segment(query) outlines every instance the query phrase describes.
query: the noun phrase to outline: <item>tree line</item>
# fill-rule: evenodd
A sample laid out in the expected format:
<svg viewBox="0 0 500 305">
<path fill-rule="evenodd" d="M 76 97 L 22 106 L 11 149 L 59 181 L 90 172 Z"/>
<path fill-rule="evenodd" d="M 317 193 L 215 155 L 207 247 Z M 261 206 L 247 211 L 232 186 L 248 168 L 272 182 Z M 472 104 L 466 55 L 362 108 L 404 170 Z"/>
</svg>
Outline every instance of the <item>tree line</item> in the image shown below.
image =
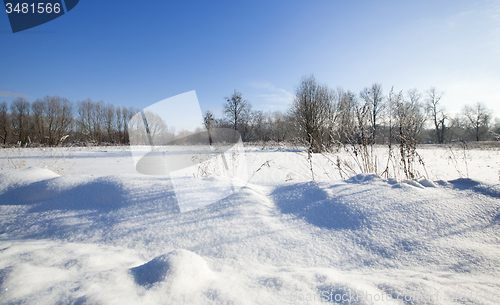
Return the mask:
<svg viewBox="0 0 500 305">
<path fill-rule="evenodd" d="M 451 116 L 441 104 L 443 93 L 432 87 L 423 93 L 415 89 L 397 92 L 393 89 L 384 94 L 381 84 L 375 83 L 357 93 L 341 88 L 333 89 L 326 85 L 319 83 L 313 75 L 303 77 L 295 88 L 294 99 L 286 111 L 265 112 L 253 109 L 252 104 L 243 98 L 242 93 L 236 90 L 229 96 L 224 98 L 222 118 L 215 118 L 213 111 L 206 111 L 203 116 L 205 128 L 230 128 L 239 131 L 244 142 L 299 142 L 306 145 L 314 152 L 323 151 L 335 145 L 351 143 L 368 145 L 386 143 L 445 143 L 455 141 L 471 141 L 496 140 L 500 139 L 500 124 L 493 124 L 492 111 L 483 104 L 465 105 L 460 115 Z M 76 144 L 81 143 L 97 145 L 104 144 L 129 144 L 128 122 L 140 109 L 122 107 L 100 101 L 85 100 L 74 103 L 63 97 L 48 95 L 31 103 L 21 96 L 15 99 L 9 104 L 0 102 L 0 140 L 5 145 L 13 144 L 22 145 L 43 145 L 52 146 L 64 143 Z M 159 126 L 167 126 L 167 122 L 162 121 Z"/>
<path fill-rule="evenodd" d="M 88 99 L 74 103 L 63 97 L 48 95 L 31 103 L 22 97 L 15 98 L 9 106 L 6 102 L 0 103 L 0 138 L 4 145 L 13 144 L 28 146 L 40 144 L 50 146 L 68 143 L 76 144 L 80 143 L 103 144 L 129 144 L 128 133 L 128 122 L 133 115 L 140 110 L 134 108 L 116 107 L 109 103 Z"/>
<path fill-rule="evenodd" d="M 241 92 L 235 90 L 231 96 L 225 98 L 223 106 L 224 117 L 216 120 L 211 111 L 204 112 L 205 127 L 224 127 L 238 130 L 244 141 L 300 141 L 314 152 L 324 151 L 334 145 L 352 143 L 369 145 L 379 143 L 443 143 L 457 141 L 500 140 L 500 124 L 493 124 L 492 111 L 482 103 L 464 106 L 460 115 L 451 116 L 441 104 L 443 93 L 433 87 L 423 93 L 415 89 L 397 92 L 393 89 L 384 95 L 381 84 L 375 83 L 357 93 L 341 88 L 333 89 L 326 85 L 319 83 L 313 75 L 303 77 L 295 89 L 294 99 L 286 112 L 277 111 L 269 113 L 253 111 L 251 103 L 243 99 Z"/>
</svg>

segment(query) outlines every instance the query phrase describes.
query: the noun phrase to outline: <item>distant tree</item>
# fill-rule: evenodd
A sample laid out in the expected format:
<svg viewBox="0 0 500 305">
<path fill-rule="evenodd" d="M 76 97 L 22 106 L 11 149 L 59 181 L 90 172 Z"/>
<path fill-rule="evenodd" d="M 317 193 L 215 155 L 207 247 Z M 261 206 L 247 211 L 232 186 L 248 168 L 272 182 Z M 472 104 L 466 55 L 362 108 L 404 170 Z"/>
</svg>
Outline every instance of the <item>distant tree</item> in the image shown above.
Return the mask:
<svg viewBox="0 0 500 305">
<path fill-rule="evenodd" d="M 332 90 L 325 85 L 319 85 L 313 75 L 304 77 L 295 90 L 295 97 L 291 109 L 291 114 L 295 122 L 301 137 L 307 144 L 310 152 L 319 152 L 325 149 L 329 144 L 325 136 L 328 132 L 332 111 L 332 107 L 333 95 Z"/>
<path fill-rule="evenodd" d="M 268 119 L 269 139 L 278 143 L 285 141 L 291 133 L 292 125 L 291 119 L 280 111 L 274 111 Z"/>
<path fill-rule="evenodd" d="M 2 138 L 4 146 L 6 143 L 7 145 L 7 140 L 9 135 L 10 129 L 10 118 L 8 110 L 8 106 L 6 102 L 5 101 L 1 103 L 0 104 L 0 138 Z"/>
<path fill-rule="evenodd" d="M 116 120 L 115 124 L 116 128 L 116 139 L 118 143 L 123 143 L 123 129 L 122 112 L 122 108 L 123 107 L 119 106 L 114 110 L 116 111 L 115 116 L 115 120 Z"/>
<path fill-rule="evenodd" d="M 248 134 L 248 126 L 246 126 L 250 120 L 251 110 L 252 107 L 250 103 L 242 98 L 241 92 L 235 90 L 231 96 L 225 98 L 226 102 L 223 106 L 223 112 L 234 129 L 240 132 L 243 140 L 245 141 Z"/>
<path fill-rule="evenodd" d="M 98 143 L 102 142 L 104 137 L 104 133 L 106 129 L 106 112 L 107 114 L 105 102 L 101 100 L 94 104 L 92 119 L 93 130 L 95 135 L 95 139 Z"/>
<path fill-rule="evenodd" d="M 353 131 L 355 143 L 359 144 L 366 149 L 370 144 L 374 144 L 374 129 L 371 123 L 372 119 L 371 105 L 369 101 L 366 101 L 362 104 L 356 104 L 354 108 L 355 119 L 355 123 Z"/>
<path fill-rule="evenodd" d="M 99 143 L 103 140 L 104 133 L 107 129 L 106 124 L 107 119 L 106 119 L 108 112 L 107 107 L 103 101 L 94 102 L 90 98 L 83 101 L 79 101 L 77 105 L 77 110 L 78 114 L 77 125 L 79 132 L 86 136 L 86 140 Z"/>
<path fill-rule="evenodd" d="M 204 121 L 204 125 L 207 130 L 211 130 L 214 126 L 215 128 L 215 119 L 213 114 L 212 111 L 208 110 L 204 113 L 203 117 Z"/>
<path fill-rule="evenodd" d="M 126 144 L 130 143 L 128 125 L 129 122 L 135 114 L 139 112 L 141 110 L 131 107 L 127 108 L 123 107 L 122 110 L 122 119 L 124 131 L 123 134 L 122 143 Z"/>
<path fill-rule="evenodd" d="M 407 91 L 407 99 L 403 100 L 398 109 L 401 112 L 398 112 L 398 117 L 400 121 L 404 122 L 403 127 L 403 134 L 405 134 L 407 139 L 408 140 L 415 143 L 418 141 L 419 135 L 423 128 L 426 119 L 423 106 L 421 102 L 422 94 L 416 89 L 411 89 Z"/>
<path fill-rule="evenodd" d="M 465 105 L 462 112 L 465 119 L 464 121 L 465 127 L 469 134 L 473 136 L 476 141 L 484 140 L 489 130 L 489 124 L 491 119 L 492 111 L 486 107 L 483 103 L 479 102 L 472 106 Z"/>
<path fill-rule="evenodd" d="M 56 96 L 52 97 L 47 96 L 47 111 L 46 115 L 48 143 L 50 145 L 55 145 L 58 139 L 56 139 L 57 135 L 58 123 L 58 116 L 61 110 L 60 98 Z"/>
<path fill-rule="evenodd" d="M 94 103 L 90 98 L 87 99 L 82 101 L 78 101 L 77 106 L 77 111 L 78 115 L 77 122 L 77 128 L 79 132 L 85 136 L 86 140 L 94 140 L 94 137 L 92 125 L 93 117 L 92 119 Z"/>
<path fill-rule="evenodd" d="M 60 141 L 62 137 L 69 134 L 73 118 L 72 113 L 72 103 L 65 98 L 62 98 L 58 96 L 48 96 L 48 95 L 43 98 L 37 100 L 32 105 L 32 113 L 34 128 L 34 134 L 36 139 L 42 144 L 55 145 Z"/>
<path fill-rule="evenodd" d="M 148 111 L 144 112 L 145 118 L 144 122 L 148 136 L 149 134 L 150 145 L 159 145 L 166 144 L 169 140 L 173 140 L 168 138 L 168 127 L 165 121 L 161 117 L 161 116 L 155 113 Z"/>
<path fill-rule="evenodd" d="M 419 161 L 417 152 L 416 151 L 419 135 L 425 122 L 425 118 L 420 101 L 421 95 L 416 89 L 408 90 L 406 100 L 401 92 L 395 94 L 392 88 L 387 98 L 390 134 L 391 138 L 387 141 L 390 149 L 392 140 L 398 145 L 400 165 L 408 179 L 415 179 L 417 172 L 415 168 L 415 162 Z"/>
<path fill-rule="evenodd" d="M 204 121 L 204 125 L 207 131 L 209 139 L 209 144 L 212 145 L 212 136 L 211 132 L 213 128 L 214 128 L 216 123 L 213 113 L 209 110 L 208 110 L 204 113 L 203 117 Z"/>
<path fill-rule="evenodd" d="M 454 116 L 456 117 L 450 116 L 449 121 L 447 129 L 447 138 L 451 141 L 462 140 L 466 139 L 469 135 L 465 127 L 465 121 L 463 117 L 461 116 Z"/>
<path fill-rule="evenodd" d="M 377 130 L 377 119 L 381 110 L 383 103 L 383 97 L 382 88 L 380 84 L 375 83 L 369 88 L 365 88 L 360 92 L 360 96 L 365 102 L 368 108 L 367 110 L 370 114 L 371 131 L 370 140 L 372 144 L 375 143 L 376 134 Z"/>
<path fill-rule="evenodd" d="M 48 102 L 47 112 L 48 134 L 49 145 L 56 145 L 60 141 L 63 136 L 68 134 L 70 126 L 72 122 L 72 106 L 70 101 L 65 98 L 62 98 L 58 96 L 49 97 Z"/>
<path fill-rule="evenodd" d="M 337 92 L 336 114 L 335 116 L 337 124 L 337 139 L 339 142 L 344 144 L 349 143 L 355 143 L 356 135 L 354 131 L 356 127 L 356 109 L 359 103 L 358 102 L 355 94 L 350 91 L 345 92 L 342 88 L 338 88 L 336 92 Z"/>
<path fill-rule="evenodd" d="M 437 143 L 444 143 L 444 139 L 446 128 L 445 122 L 448 118 L 443 109 L 439 103 L 442 97 L 443 93 L 437 91 L 435 87 L 431 87 L 427 92 L 426 107 L 427 113 L 433 122 L 435 130 L 435 134 Z"/>
<path fill-rule="evenodd" d="M 11 114 L 12 118 L 11 120 L 13 133 L 20 144 L 26 143 L 31 140 L 29 139 L 30 119 L 30 111 L 31 105 L 24 97 L 19 97 L 14 99 L 11 105 Z"/>
<path fill-rule="evenodd" d="M 267 119 L 265 114 L 261 111 L 256 111 L 252 112 L 251 116 L 252 122 L 251 120 L 252 129 L 251 127 L 252 133 L 252 140 L 259 141 L 264 141 L 268 139 L 266 124 Z"/>
<path fill-rule="evenodd" d="M 114 105 L 110 103 L 109 103 L 105 106 L 104 113 L 104 118 L 105 128 L 107 135 L 107 137 L 108 141 L 114 143 L 115 141 L 114 132 L 116 131 L 115 118 L 115 114 L 116 114 Z"/>
<path fill-rule="evenodd" d="M 32 107 L 32 115 L 34 127 L 34 139 L 38 140 L 41 144 L 45 144 L 47 141 L 47 125 L 46 121 L 47 113 L 47 103 L 44 98 L 38 98 L 33 102 Z"/>
<path fill-rule="evenodd" d="M 59 141 L 65 136 L 69 135 L 72 129 L 73 121 L 73 103 L 65 98 L 60 98 L 59 102 L 59 106 L 57 108 L 58 113 L 57 118 L 57 128 L 56 139 Z"/>
<path fill-rule="evenodd" d="M 495 123 L 493 129 L 493 136 L 494 136 L 496 140 L 500 140 L 500 120 L 499 118 L 495 118 Z"/>
</svg>

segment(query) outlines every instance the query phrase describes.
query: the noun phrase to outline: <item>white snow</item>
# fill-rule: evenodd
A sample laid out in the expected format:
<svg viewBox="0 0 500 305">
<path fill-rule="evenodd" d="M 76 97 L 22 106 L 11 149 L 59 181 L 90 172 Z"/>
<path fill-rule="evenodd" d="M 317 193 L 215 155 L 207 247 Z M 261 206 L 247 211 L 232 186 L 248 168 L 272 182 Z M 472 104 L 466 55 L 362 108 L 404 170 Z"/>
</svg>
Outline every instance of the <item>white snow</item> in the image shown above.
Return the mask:
<svg viewBox="0 0 500 305">
<path fill-rule="evenodd" d="M 428 175 L 415 180 L 398 182 L 371 174 L 360 174 L 342 181 L 337 170 L 321 155 L 313 155 L 315 182 L 311 181 L 312 174 L 305 155 L 296 150 L 247 147 L 249 181 L 239 181 L 240 190 L 208 206 L 181 213 L 176 196 L 180 189 L 194 200 L 206 200 L 216 195 L 217 189 L 176 182 L 165 176 L 147 176 L 136 172 L 129 148 L 102 147 L 98 148 L 60 148 L 53 158 L 55 149 L 30 149 L 23 151 L 26 168 L 10 169 L 4 156 L 0 160 L 4 165 L 0 173 L 0 304 L 318 304 L 327 303 L 350 304 L 500 304 L 500 190 L 498 175 L 500 156 L 497 150 L 470 149 L 467 153 L 467 163 L 456 155 L 454 161 L 450 159 L 446 148 L 423 147 L 420 152 L 426 163 Z M 51 158 L 50 166 L 41 169 L 41 158 Z M 217 181 L 218 177 L 206 178 L 201 181 Z"/>
</svg>

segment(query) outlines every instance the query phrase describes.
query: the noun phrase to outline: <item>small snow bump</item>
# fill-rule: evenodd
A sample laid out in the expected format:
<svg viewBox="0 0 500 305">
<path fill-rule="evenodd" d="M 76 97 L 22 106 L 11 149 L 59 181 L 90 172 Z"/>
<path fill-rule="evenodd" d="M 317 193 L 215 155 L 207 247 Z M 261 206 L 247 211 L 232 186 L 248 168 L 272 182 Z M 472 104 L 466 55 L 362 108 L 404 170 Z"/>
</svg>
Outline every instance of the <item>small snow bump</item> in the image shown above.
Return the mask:
<svg viewBox="0 0 500 305">
<path fill-rule="evenodd" d="M 149 289 L 154 285 L 161 282 L 166 282 L 172 293 L 181 293 L 195 290 L 207 280 L 213 277 L 214 273 L 208 266 L 205 260 L 198 255 L 190 251 L 182 249 L 178 249 L 168 253 L 157 257 L 142 265 L 130 269 L 136 283 Z"/>
<path fill-rule="evenodd" d="M 423 186 L 418 182 L 414 180 L 405 180 L 403 181 L 402 182 L 402 183 L 415 187 L 423 189 L 425 187 Z"/>
<path fill-rule="evenodd" d="M 353 183 L 360 183 L 377 180 L 381 180 L 382 179 L 378 176 L 374 174 L 358 174 L 346 180 L 346 182 Z"/>
<path fill-rule="evenodd" d="M 419 184 L 425 187 L 433 187 L 433 188 L 437 187 L 435 183 L 430 180 L 426 179 L 422 179 L 418 181 Z"/>
<path fill-rule="evenodd" d="M 5 174 L 0 174 L 0 180 L 4 186 L 9 185 L 24 185 L 54 178 L 59 177 L 59 175 L 52 171 L 46 168 L 29 167 L 21 169 L 20 170 L 16 169 L 9 171 Z"/>
</svg>

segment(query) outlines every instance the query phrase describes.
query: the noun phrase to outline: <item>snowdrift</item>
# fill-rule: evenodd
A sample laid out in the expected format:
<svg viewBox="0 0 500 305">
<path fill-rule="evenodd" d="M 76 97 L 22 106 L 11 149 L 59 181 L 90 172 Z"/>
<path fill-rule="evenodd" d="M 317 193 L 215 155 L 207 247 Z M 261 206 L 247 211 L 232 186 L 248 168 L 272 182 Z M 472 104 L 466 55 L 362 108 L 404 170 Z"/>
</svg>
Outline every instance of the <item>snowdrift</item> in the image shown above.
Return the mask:
<svg viewBox="0 0 500 305">
<path fill-rule="evenodd" d="M 45 169 L 12 170 L 0 175 L 0 299 L 2 303 L 51 304 L 57 303 L 80 304 L 320 304 L 326 302 L 342 304 L 498 304 L 500 300 L 498 275 L 500 267 L 500 190 L 498 186 L 467 179 L 434 182 L 427 180 L 398 183 L 371 175 L 359 175 L 345 181 L 283 183 L 272 186 L 251 184 L 217 203 L 194 211 L 179 213 L 170 178 L 143 177 L 139 175 L 101 176 L 59 176 Z M 190 189 L 194 194 L 202 190 Z"/>
</svg>

